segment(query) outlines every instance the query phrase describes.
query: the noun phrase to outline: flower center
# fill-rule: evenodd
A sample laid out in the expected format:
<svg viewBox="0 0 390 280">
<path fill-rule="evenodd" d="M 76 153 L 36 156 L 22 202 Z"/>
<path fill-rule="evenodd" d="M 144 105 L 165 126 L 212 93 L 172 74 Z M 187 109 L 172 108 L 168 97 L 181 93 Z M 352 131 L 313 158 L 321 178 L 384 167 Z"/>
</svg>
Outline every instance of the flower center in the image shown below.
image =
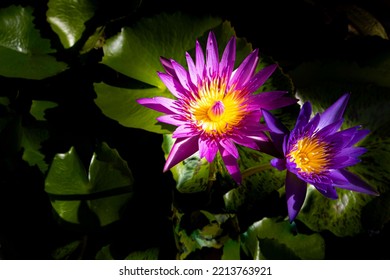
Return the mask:
<svg viewBox="0 0 390 280">
<path fill-rule="evenodd" d="M 188 112 L 192 121 L 198 129 L 200 131 L 210 135 L 219 136 L 224 135 L 239 125 L 241 121 L 247 113 L 245 102 L 246 101 L 245 97 L 239 96 L 239 92 L 233 89 L 229 90 L 226 90 L 226 84 L 220 79 L 213 79 L 215 80 L 205 82 L 199 86 L 198 93 L 189 103 Z"/>
<path fill-rule="evenodd" d="M 290 161 L 295 163 L 300 170 L 300 172 L 313 174 L 312 173 L 318 174 L 326 170 L 329 162 L 328 155 L 328 151 L 326 143 L 320 141 L 316 138 L 312 138 L 306 137 L 297 141 L 295 145 L 291 150 L 287 156 Z"/>
<path fill-rule="evenodd" d="M 220 120 L 223 116 L 224 111 L 224 107 L 225 107 L 223 102 L 221 101 L 217 101 L 208 109 L 207 114 L 207 115 L 211 121 L 216 121 Z"/>
</svg>

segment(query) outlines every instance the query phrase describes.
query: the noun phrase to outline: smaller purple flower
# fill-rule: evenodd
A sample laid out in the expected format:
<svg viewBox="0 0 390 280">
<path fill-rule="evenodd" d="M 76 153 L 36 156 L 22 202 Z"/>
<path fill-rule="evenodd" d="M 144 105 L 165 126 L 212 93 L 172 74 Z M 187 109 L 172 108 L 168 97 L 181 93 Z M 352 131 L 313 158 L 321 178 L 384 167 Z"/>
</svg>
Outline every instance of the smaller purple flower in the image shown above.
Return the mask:
<svg viewBox="0 0 390 280">
<path fill-rule="evenodd" d="M 314 186 L 324 196 L 331 199 L 337 199 L 336 187 L 372 195 L 379 195 L 376 191 L 356 175 L 344 169 L 360 162 L 359 156 L 366 152 L 366 148 L 354 146 L 370 132 L 358 126 L 340 131 L 343 121 L 342 117 L 349 98 L 349 94 L 345 94 L 321 114 L 317 114 L 311 118 L 312 110 L 310 102 L 304 103 L 300 111 L 295 127 L 290 131 L 267 110 L 263 110 L 264 119 L 270 130 L 270 135 L 281 157 L 271 159 L 271 165 L 281 171 L 286 169 L 286 179 L 285 184 L 288 213 L 290 222 L 294 220 L 302 207 L 306 195 L 308 183 Z"/>
</svg>

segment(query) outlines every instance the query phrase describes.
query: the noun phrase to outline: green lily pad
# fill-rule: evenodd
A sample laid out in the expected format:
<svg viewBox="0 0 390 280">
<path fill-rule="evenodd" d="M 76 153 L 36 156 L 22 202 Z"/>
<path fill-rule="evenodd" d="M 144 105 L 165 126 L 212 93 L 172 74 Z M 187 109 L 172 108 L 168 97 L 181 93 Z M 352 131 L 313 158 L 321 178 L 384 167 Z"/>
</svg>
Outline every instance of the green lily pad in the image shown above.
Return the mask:
<svg viewBox="0 0 390 280">
<path fill-rule="evenodd" d="M 82 244 L 83 243 L 79 240 L 75 240 L 63 246 L 58 248 L 54 251 L 52 255 L 54 259 L 58 260 L 62 260 L 71 259 L 73 254 L 79 249 Z"/>
<path fill-rule="evenodd" d="M 381 135 L 383 132 L 384 129 L 378 130 L 360 144 L 367 149 L 367 153 L 361 156 L 361 162 L 358 164 L 350 168 L 354 173 L 358 174 L 380 193 L 380 195 L 376 197 L 370 197 L 370 201 L 362 208 L 362 218 L 361 220 L 363 228 L 369 230 L 380 230 L 390 219 L 390 168 L 390 137 L 385 137 Z"/>
<path fill-rule="evenodd" d="M 156 121 L 156 118 L 162 114 L 138 104 L 136 100 L 140 98 L 149 98 L 157 96 L 173 97 L 159 78 L 156 71 L 163 71 L 159 58 L 162 56 L 175 59 L 184 65 L 185 59 L 185 52 L 194 48 L 196 39 L 207 31 L 220 23 L 220 19 L 210 18 L 193 18 L 178 14 L 169 15 L 162 14 L 152 18 L 142 19 L 133 28 L 127 27 L 123 28 L 121 32 L 112 38 L 108 38 L 103 48 L 104 52 L 102 63 L 131 78 L 142 82 L 147 85 L 145 89 L 120 88 L 103 83 L 95 84 L 95 90 L 97 94 L 96 103 L 105 115 L 117 121 L 127 127 L 141 128 L 155 133 L 172 133 L 172 129 Z"/>
<path fill-rule="evenodd" d="M 50 101 L 40 100 L 32 100 L 32 104 L 30 109 L 30 113 L 36 120 L 40 121 L 44 121 L 46 120 L 45 115 L 45 111 L 48 109 L 56 107 L 58 104 L 54 102 Z"/>
<path fill-rule="evenodd" d="M 130 253 L 125 259 L 126 260 L 158 260 L 159 253 L 159 249 L 157 248 L 151 248 L 141 251 L 135 251 Z M 95 259 L 100 260 L 114 260 L 110 250 L 110 245 L 109 245 L 102 247 L 97 253 Z"/>
<path fill-rule="evenodd" d="M 161 14 L 154 17 L 141 19 L 134 27 L 124 27 L 119 34 L 107 40 L 103 48 L 104 54 L 102 63 L 127 76 L 156 87 L 164 87 L 155 71 L 163 71 L 159 58 L 161 56 L 174 59 L 180 63 L 184 64 L 185 60 L 185 51 L 195 48 L 195 40 L 200 37 L 208 30 L 216 26 L 220 23 L 220 19 L 214 18 L 194 18 L 177 13 L 175 14 Z"/>
<path fill-rule="evenodd" d="M 204 249 L 212 249 L 221 250 L 221 258 L 230 259 L 239 257 L 237 245 L 238 241 L 238 228 L 237 217 L 233 214 L 226 213 L 216 214 L 203 210 L 187 213 L 181 213 L 175 210 L 175 220 L 174 231 L 179 250 L 178 255 L 180 259 L 190 259 L 191 255 L 195 255 Z"/>
<path fill-rule="evenodd" d="M 140 98 L 159 96 L 163 96 L 167 97 L 171 94 L 166 90 L 158 88 L 142 89 L 129 89 L 117 87 L 114 87 L 104 83 L 95 83 L 94 88 L 99 97 L 95 101 L 95 102 L 105 115 L 117 121 L 122 125 L 128 127 L 144 129 L 158 133 L 172 133 L 172 128 L 157 121 L 156 118 L 161 115 L 161 114 L 153 110 L 143 107 L 135 101 Z"/>
<path fill-rule="evenodd" d="M 111 253 L 110 249 L 110 245 L 106 245 L 108 246 L 103 246 L 97 253 L 95 257 L 96 260 L 114 260 L 114 259 Z"/>
<path fill-rule="evenodd" d="M 150 248 L 143 251 L 138 251 L 132 252 L 124 259 L 129 260 L 158 260 L 159 252 L 159 248 Z"/>
<path fill-rule="evenodd" d="M 80 0 L 76 1 L 70 0 L 49 0 L 47 6 L 48 4 L 47 16 L 47 20 L 50 24 L 53 30 L 59 37 L 62 44 L 66 49 L 72 47 L 81 37 L 85 29 L 85 22 L 89 20 L 94 15 L 96 7 L 94 6 L 93 1 L 87 0 Z"/>
<path fill-rule="evenodd" d="M 47 171 L 49 165 L 45 160 L 44 154 L 40 151 L 42 142 L 48 139 L 49 135 L 48 130 L 43 126 L 38 124 L 34 126 L 21 127 L 22 131 L 21 147 L 24 148 L 22 158 L 31 166 L 37 166 L 43 174 Z"/>
<path fill-rule="evenodd" d="M 220 258 L 223 260 L 238 260 L 241 258 L 240 253 L 241 244 L 240 244 L 239 240 L 230 239 L 224 244 L 222 257 Z"/>
<path fill-rule="evenodd" d="M 363 8 L 356 5 L 344 5 L 340 7 L 340 11 L 343 11 L 346 15 L 352 26 L 360 35 L 369 36 L 378 36 L 384 39 L 388 39 L 388 34 L 387 36 L 386 30 L 379 20 L 376 19 L 373 15 Z"/>
<path fill-rule="evenodd" d="M 239 151 L 240 155 L 239 164 L 243 179 L 242 185 L 232 189 L 223 196 L 226 208 L 230 211 L 236 211 L 240 209 L 251 207 L 257 203 L 267 198 L 271 192 L 275 191 L 283 187 L 285 179 L 285 172 L 281 172 L 275 169 L 270 165 L 270 161 L 273 157 L 258 151 L 243 147 L 239 147 Z M 230 176 L 226 170 L 225 172 L 221 172 L 222 176 Z"/>
<path fill-rule="evenodd" d="M 296 218 L 301 221 L 312 230 L 318 232 L 328 230 L 340 237 L 353 236 L 362 232 L 361 214 L 362 208 L 374 197 L 367 195 L 358 193 L 351 191 L 340 189 L 336 190 L 339 196 L 338 200 L 332 200 L 325 197 L 316 190 L 313 186 L 309 186 L 305 202 L 300 212 Z"/>
<path fill-rule="evenodd" d="M 30 122 L 23 125 L 23 118 L 15 113 L 14 111 L 7 106 L 4 107 L 5 115 L 0 118 L 0 142 L 0 146 L 4 148 L 0 150 L 2 157 L 0 163 L 8 168 L 13 168 L 11 167 L 19 157 L 18 153 L 22 150 L 22 159 L 27 162 L 31 166 L 37 166 L 43 174 L 48 170 L 48 165 L 42 152 L 40 151 L 42 142 L 48 139 L 49 136 L 48 131 L 43 122 Z"/>
<path fill-rule="evenodd" d="M 308 235 L 294 232 L 293 226 L 286 220 L 281 220 L 277 218 L 264 218 L 248 228 L 248 230 L 241 235 L 242 245 L 243 249 L 246 254 L 254 259 L 291 259 L 314 260 L 324 259 L 325 255 L 325 243 L 320 234 L 316 233 Z"/>
<path fill-rule="evenodd" d="M 67 222 L 82 225 L 87 224 L 92 227 L 107 225 L 120 219 L 121 210 L 133 195 L 133 176 L 126 163 L 119 155 L 117 151 L 112 149 L 107 144 L 102 143 L 95 152 L 91 160 L 88 175 L 73 146 L 66 154 L 57 154 L 54 158 L 45 181 L 45 190 L 50 196 L 52 205 L 60 218 Z"/>
<path fill-rule="evenodd" d="M 105 28 L 103 27 L 98 27 L 92 35 L 88 38 L 80 51 L 80 54 L 84 54 L 88 52 L 93 49 L 97 49 L 102 48 L 105 42 Z"/>
<path fill-rule="evenodd" d="M 184 193 L 192 193 L 201 192 L 206 190 L 210 184 L 210 173 L 209 164 L 206 159 L 200 159 L 198 153 L 195 154 L 184 160 L 173 167 L 170 170 L 176 183 L 176 187 L 179 192 Z M 163 137 L 163 141 L 162 148 L 164 152 L 166 158 L 167 158 L 175 139 L 171 138 L 171 134 L 164 134 Z"/>
<path fill-rule="evenodd" d="M 41 79 L 55 75 L 65 70 L 67 66 L 65 63 L 57 61 L 55 57 L 49 54 L 54 52 L 50 47 L 50 40 L 41 38 L 39 31 L 35 27 L 33 23 L 34 19 L 33 15 L 33 8 L 26 6 L 27 7 L 15 6 L 14 5 L 0 10 L 0 59 L 2 62 L 0 65 L 0 75 L 11 77 L 33 79 Z"/>
<path fill-rule="evenodd" d="M 41 144 L 49 138 L 49 132 L 46 125 L 45 111 L 50 108 L 56 107 L 57 103 L 49 101 L 37 100 L 32 100 L 31 108 L 30 109 L 30 113 L 36 120 L 36 122 L 31 123 L 27 126 L 22 126 L 22 136 L 21 145 L 24 150 L 22 158 L 31 166 L 37 166 L 43 174 L 47 171 L 49 166 L 45 159 L 45 155 L 41 151 Z"/>
</svg>

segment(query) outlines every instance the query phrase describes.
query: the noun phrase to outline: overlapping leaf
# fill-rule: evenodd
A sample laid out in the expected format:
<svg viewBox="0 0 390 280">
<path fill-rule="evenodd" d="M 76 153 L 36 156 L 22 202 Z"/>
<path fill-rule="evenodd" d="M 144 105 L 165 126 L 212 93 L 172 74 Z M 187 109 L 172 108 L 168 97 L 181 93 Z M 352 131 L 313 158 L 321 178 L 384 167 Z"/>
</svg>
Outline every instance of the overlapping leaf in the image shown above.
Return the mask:
<svg viewBox="0 0 390 280">
<path fill-rule="evenodd" d="M 159 96 L 172 97 L 157 75 L 157 71 L 163 71 L 159 58 L 162 56 L 175 59 L 183 64 L 185 60 L 185 51 L 194 48 L 195 40 L 207 31 L 221 22 L 217 18 L 193 18 L 179 14 L 169 15 L 163 14 L 152 18 L 143 19 L 134 27 L 124 27 L 120 33 L 106 41 L 104 48 L 104 55 L 102 63 L 127 76 L 147 84 L 149 88 L 141 89 L 118 88 L 104 83 L 95 84 L 95 90 L 97 94 L 96 104 L 101 108 L 104 114 L 125 126 L 139 128 L 159 133 L 170 133 L 171 131 L 157 122 L 156 118 L 161 114 L 152 110 L 143 107 L 136 102 L 137 98 Z"/>
<path fill-rule="evenodd" d="M 34 18 L 32 14 L 33 10 L 29 7 L 15 6 L 10 6 L 0 10 L 0 59 L 2 62 L 0 65 L 0 75 L 8 77 L 12 77 L 32 79 L 41 79 L 52 76 L 65 70 L 67 66 L 65 63 L 57 61 L 55 57 L 51 55 L 54 51 L 50 48 L 50 41 L 41 37 L 39 31 L 35 27 L 33 23 Z"/>
<path fill-rule="evenodd" d="M 47 20 L 50 24 L 54 32 L 56 32 L 59 37 L 61 42 L 65 48 L 69 48 L 73 46 L 81 37 L 85 29 L 85 22 L 93 16 L 95 11 L 95 7 L 92 1 L 88 0 L 80 0 L 76 1 L 68 0 L 49 0 L 48 3 Z"/>
<path fill-rule="evenodd" d="M 246 232 L 242 234 L 242 244 L 244 252 L 250 257 L 254 259 L 301 259 L 306 260 L 315 259 L 313 260 L 323 259 L 325 255 L 325 243 L 321 235 L 316 233 L 309 235 L 296 233 L 293 226 L 286 220 L 278 220 L 278 218 L 265 218 L 251 225 Z"/>
<path fill-rule="evenodd" d="M 283 186 L 285 178 L 285 173 L 275 170 L 270 164 L 271 156 L 258 151 L 243 147 L 239 147 L 240 155 L 239 165 L 243 175 L 243 182 L 241 186 L 233 189 L 224 195 L 225 207 L 231 211 L 236 211 L 243 207 L 249 207 L 267 197 L 272 191 L 276 191 Z"/>
<path fill-rule="evenodd" d="M 49 135 L 48 131 L 45 126 L 44 120 L 44 111 L 46 107 L 43 104 L 42 108 L 37 101 L 36 106 L 32 106 L 31 111 L 32 115 L 40 119 L 36 121 L 23 122 L 24 118 L 16 114 L 14 110 L 10 109 L 8 105 L 4 106 L 4 114 L 0 119 L 0 136 L 4 142 L 1 146 L 5 147 L 3 152 L 2 150 L 2 158 L 5 164 L 9 167 L 15 162 L 17 153 L 21 151 L 22 153 L 22 159 L 27 162 L 31 166 L 37 166 L 43 174 L 47 171 L 48 165 L 45 160 L 45 156 L 41 151 L 42 142 L 48 139 Z M 4 99 L 5 105 L 7 101 Z"/>
<path fill-rule="evenodd" d="M 119 155 L 117 151 L 112 149 L 104 143 L 96 150 L 91 160 L 88 175 L 73 146 L 66 154 L 57 154 L 52 163 L 45 181 L 45 190 L 50 196 L 53 208 L 58 213 L 59 217 L 67 222 L 93 228 L 107 225 L 120 219 L 120 214 L 122 209 L 132 196 L 133 177 L 126 163 Z"/>
<path fill-rule="evenodd" d="M 178 259 L 191 259 L 200 254 L 202 250 L 209 249 L 213 252 L 217 251 L 221 259 L 239 259 L 239 251 L 238 228 L 237 217 L 233 214 L 224 213 L 218 214 L 211 213 L 205 210 L 202 210 L 191 213 L 181 213 L 175 210 L 175 223 L 174 227 L 175 235 L 178 247 Z"/>
<path fill-rule="evenodd" d="M 298 216 L 297 219 L 305 223 L 310 228 L 315 231 L 320 232 L 324 230 L 328 230 L 332 232 L 337 236 L 343 237 L 356 235 L 362 232 L 361 213 L 362 209 L 373 197 L 366 195 L 350 191 L 340 189 L 338 190 L 339 198 L 336 200 L 332 200 L 327 198 L 322 195 L 312 187 L 309 187 L 304 206 Z"/>
</svg>

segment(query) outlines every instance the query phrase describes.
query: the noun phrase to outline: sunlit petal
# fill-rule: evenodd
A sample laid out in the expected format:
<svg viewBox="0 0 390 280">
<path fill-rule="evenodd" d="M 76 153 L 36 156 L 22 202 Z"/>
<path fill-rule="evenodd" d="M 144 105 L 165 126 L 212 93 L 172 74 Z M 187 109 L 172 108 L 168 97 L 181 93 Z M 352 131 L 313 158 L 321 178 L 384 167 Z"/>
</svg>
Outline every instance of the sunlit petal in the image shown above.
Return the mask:
<svg viewBox="0 0 390 280">
<path fill-rule="evenodd" d="M 195 153 L 198 149 L 198 144 L 197 146 L 198 138 L 199 137 L 193 137 L 189 138 L 178 138 L 175 142 L 171 149 L 171 150 L 167 159 L 163 170 L 164 172 L 168 170 L 177 164 Z"/>
</svg>

